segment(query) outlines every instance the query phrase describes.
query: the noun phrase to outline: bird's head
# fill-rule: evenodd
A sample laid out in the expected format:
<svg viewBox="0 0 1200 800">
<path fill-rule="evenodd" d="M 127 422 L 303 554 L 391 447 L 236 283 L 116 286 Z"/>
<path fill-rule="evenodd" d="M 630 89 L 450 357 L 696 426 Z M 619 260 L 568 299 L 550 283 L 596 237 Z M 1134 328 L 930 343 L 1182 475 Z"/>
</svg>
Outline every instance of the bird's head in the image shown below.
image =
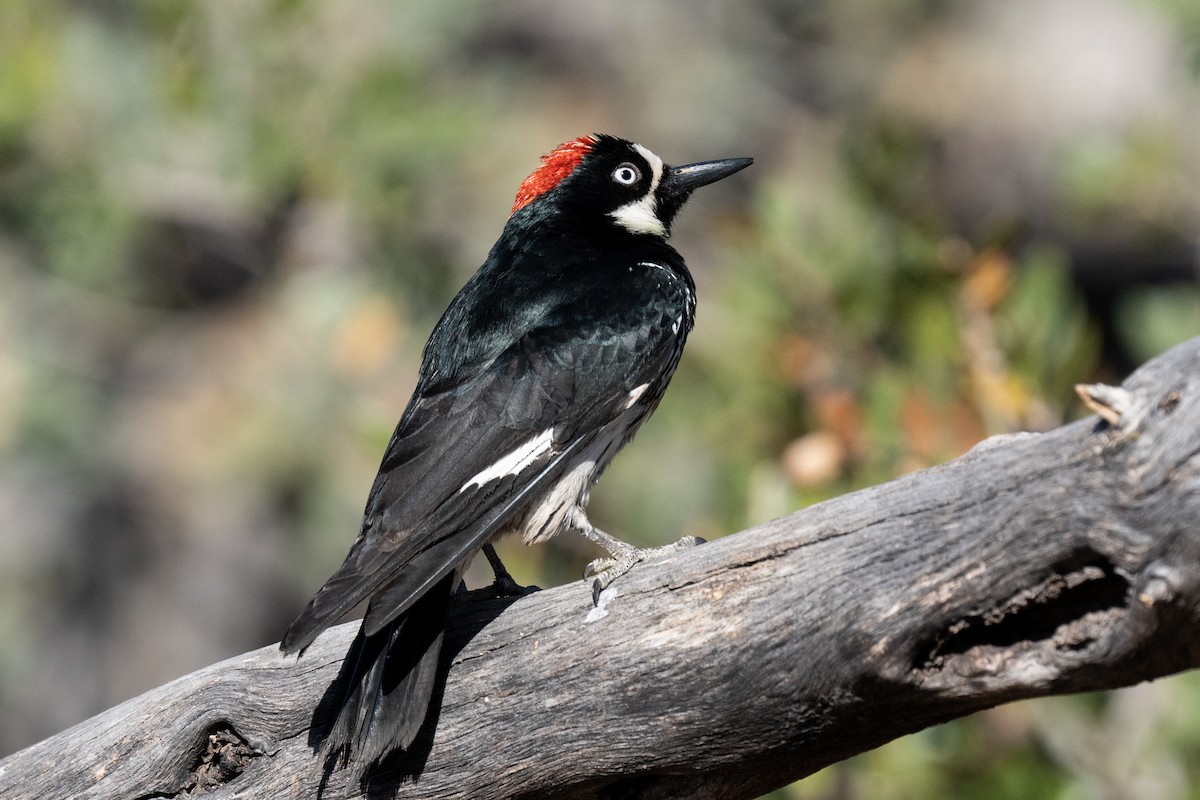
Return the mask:
<svg viewBox="0 0 1200 800">
<path fill-rule="evenodd" d="M 607 135 L 593 134 L 564 143 L 542 158 L 543 165 L 527 177 L 520 187 L 512 211 L 513 216 L 524 213 L 536 218 L 540 211 L 566 213 L 577 219 L 607 222 L 633 234 L 668 237 L 673 218 L 695 189 L 728 176 L 750 165 L 751 158 L 733 158 L 672 167 L 642 145 Z"/>
</svg>

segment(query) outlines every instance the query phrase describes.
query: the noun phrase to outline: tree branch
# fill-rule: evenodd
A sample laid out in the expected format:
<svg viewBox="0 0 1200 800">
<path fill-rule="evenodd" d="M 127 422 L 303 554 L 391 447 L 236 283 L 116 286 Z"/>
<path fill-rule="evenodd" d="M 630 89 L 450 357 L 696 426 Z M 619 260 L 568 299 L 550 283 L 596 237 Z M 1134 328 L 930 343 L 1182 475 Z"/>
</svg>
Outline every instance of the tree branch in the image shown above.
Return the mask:
<svg viewBox="0 0 1200 800">
<path fill-rule="evenodd" d="M 633 571 L 611 587 L 593 609 L 588 584 L 578 582 L 516 600 L 472 603 L 452 610 L 446 652 L 449 671 L 440 713 L 409 753 L 372 775 L 368 793 L 378 797 L 753 797 L 899 736 L 1017 698 L 1124 686 L 1198 666 L 1200 654 L 1200 345 L 1197 338 L 1151 361 L 1115 392 L 1111 387 L 1080 387 L 1088 402 L 1105 413 L 1047 433 L 996 437 L 949 464 L 849 495 Z M 327 777 L 326 796 L 353 794 L 346 771 L 326 772 L 309 745 L 312 717 L 354 633 L 354 623 L 325 634 L 298 662 L 268 647 L 210 667 L 158 688 L 0 762 L 0 796 L 11 798 L 84 797 L 174 797 L 203 786 L 216 797 L 311 798 Z"/>
</svg>

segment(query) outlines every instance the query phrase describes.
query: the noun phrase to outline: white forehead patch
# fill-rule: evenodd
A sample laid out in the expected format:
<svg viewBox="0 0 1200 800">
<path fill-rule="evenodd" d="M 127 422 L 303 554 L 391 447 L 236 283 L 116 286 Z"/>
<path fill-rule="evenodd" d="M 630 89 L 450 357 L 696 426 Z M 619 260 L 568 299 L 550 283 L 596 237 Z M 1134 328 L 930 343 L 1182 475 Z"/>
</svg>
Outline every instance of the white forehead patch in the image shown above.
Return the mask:
<svg viewBox="0 0 1200 800">
<path fill-rule="evenodd" d="M 652 179 L 649 190 L 652 195 L 656 190 L 662 178 L 664 167 L 663 161 L 658 156 L 648 149 L 641 145 L 634 143 L 633 147 L 647 162 L 650 166 L 652 171 Z"/>
<path fill-rule="evenodd" d="M 631 232 L 656 235 L 665 238 L 667 234 L 666 227 L 658 216 L 655 194 L 663 176 L 664 167 L 663 160 L 642 145 L 634 143 L 633 147 L 646 161 L 651 169 L 651 182 L 645 195 L 610 212 L 610 216 L 619 224 Z"/>
</svg>

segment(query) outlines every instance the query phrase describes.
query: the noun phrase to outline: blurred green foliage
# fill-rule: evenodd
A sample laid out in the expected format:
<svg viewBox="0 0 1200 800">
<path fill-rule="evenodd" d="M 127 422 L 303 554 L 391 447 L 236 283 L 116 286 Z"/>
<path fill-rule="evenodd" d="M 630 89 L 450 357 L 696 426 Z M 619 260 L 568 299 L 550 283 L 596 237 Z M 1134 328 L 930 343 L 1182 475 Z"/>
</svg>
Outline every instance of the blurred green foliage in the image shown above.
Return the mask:
<svg viewBox="0 0 1200 800">
<path fill-rule="evenodd" d="M 1193 2 L 973 3 L 807 3 L 570 5 L 406 2 L 28 0 L 0 8 L 0 521 L 0 753 L 9 752 L 174 676 L 276 638 L 313 589 L 341 560 L 389 433 L 411 390 L 424 336 L 500 230 L 519 180 L 554 143 L 597 129 L 639 139 L 671 161 L 753 154 L 754 169 L 694 200 L 675 236 L 701 286 L 698 328 L 662 409 L 598 485 L 591 511 L 600 526 L 646 544 L 693 533 L 712 538 L 958 455 L 989 434 L 1050 428 L 1081 414 L 1072 384 L 1120 378 L 1131 366 L 1200 331 L 1200 294 L 1194 269 L 1199 144 L 1189 115 L 1200 78 L 1200 21 Z M 1114 694 L 1014 704 L 902 739 L 774 793 L 777 798 L 1200 798 L 1200 683 L 1187 676 Z M 501 546 L 518 579 L 547 586 L 574 580 L 594 552 L 565 536 L 545 547 Z"/>
</svg>

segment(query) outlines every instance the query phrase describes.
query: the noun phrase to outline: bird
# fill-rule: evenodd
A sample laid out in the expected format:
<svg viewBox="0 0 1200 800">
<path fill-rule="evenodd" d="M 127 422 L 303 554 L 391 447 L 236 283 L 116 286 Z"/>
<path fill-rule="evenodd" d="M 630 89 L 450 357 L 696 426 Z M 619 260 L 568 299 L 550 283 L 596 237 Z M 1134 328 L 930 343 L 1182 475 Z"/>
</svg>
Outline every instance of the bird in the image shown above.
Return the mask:
<svg viewBox="0 0 1200 800">
<path fill-rule="evenodd" d="M 496 587 L 503 592 L 520 591 L 490 545 L 496 538 L 515 532 L 531 545 L 570 529 L 599 544 L 610 554 L 587 565 L 595 604 L 603 590 L 638 562 L 695 545 L 701 540 L 689 536 L 665 547 L 638 549 L 593 526 L 584 512 L 591 488 L 607 465 L 657 407 L 678 364 L 695 315 L 697 289 L 681 255 L 667 242 L 675 216 L 694 190 L 738 172 L 753 163 L 751 158 L 732 158 L 671 166 L 641 144 L 606 134 L 591 134 L 563 143 L 541 158 L 542 164 L 522 182 L 503 231 L 482 264 L 446 308 L 423 349 L 416 387 L 389 441 L 367 500 L 360 531 L 346 558 L 286 631 L 280 650 L 299 655 L 330 625 L 365 600 L 365 616 L 332 687 L 335 716 L 322 747 L 344 767 L 352 760 L 359 775 L 394 751 L 409 750 L 429 715 L 448 607 L 468 564 L 482 549 L 496 574 Z"/>
</svg>

